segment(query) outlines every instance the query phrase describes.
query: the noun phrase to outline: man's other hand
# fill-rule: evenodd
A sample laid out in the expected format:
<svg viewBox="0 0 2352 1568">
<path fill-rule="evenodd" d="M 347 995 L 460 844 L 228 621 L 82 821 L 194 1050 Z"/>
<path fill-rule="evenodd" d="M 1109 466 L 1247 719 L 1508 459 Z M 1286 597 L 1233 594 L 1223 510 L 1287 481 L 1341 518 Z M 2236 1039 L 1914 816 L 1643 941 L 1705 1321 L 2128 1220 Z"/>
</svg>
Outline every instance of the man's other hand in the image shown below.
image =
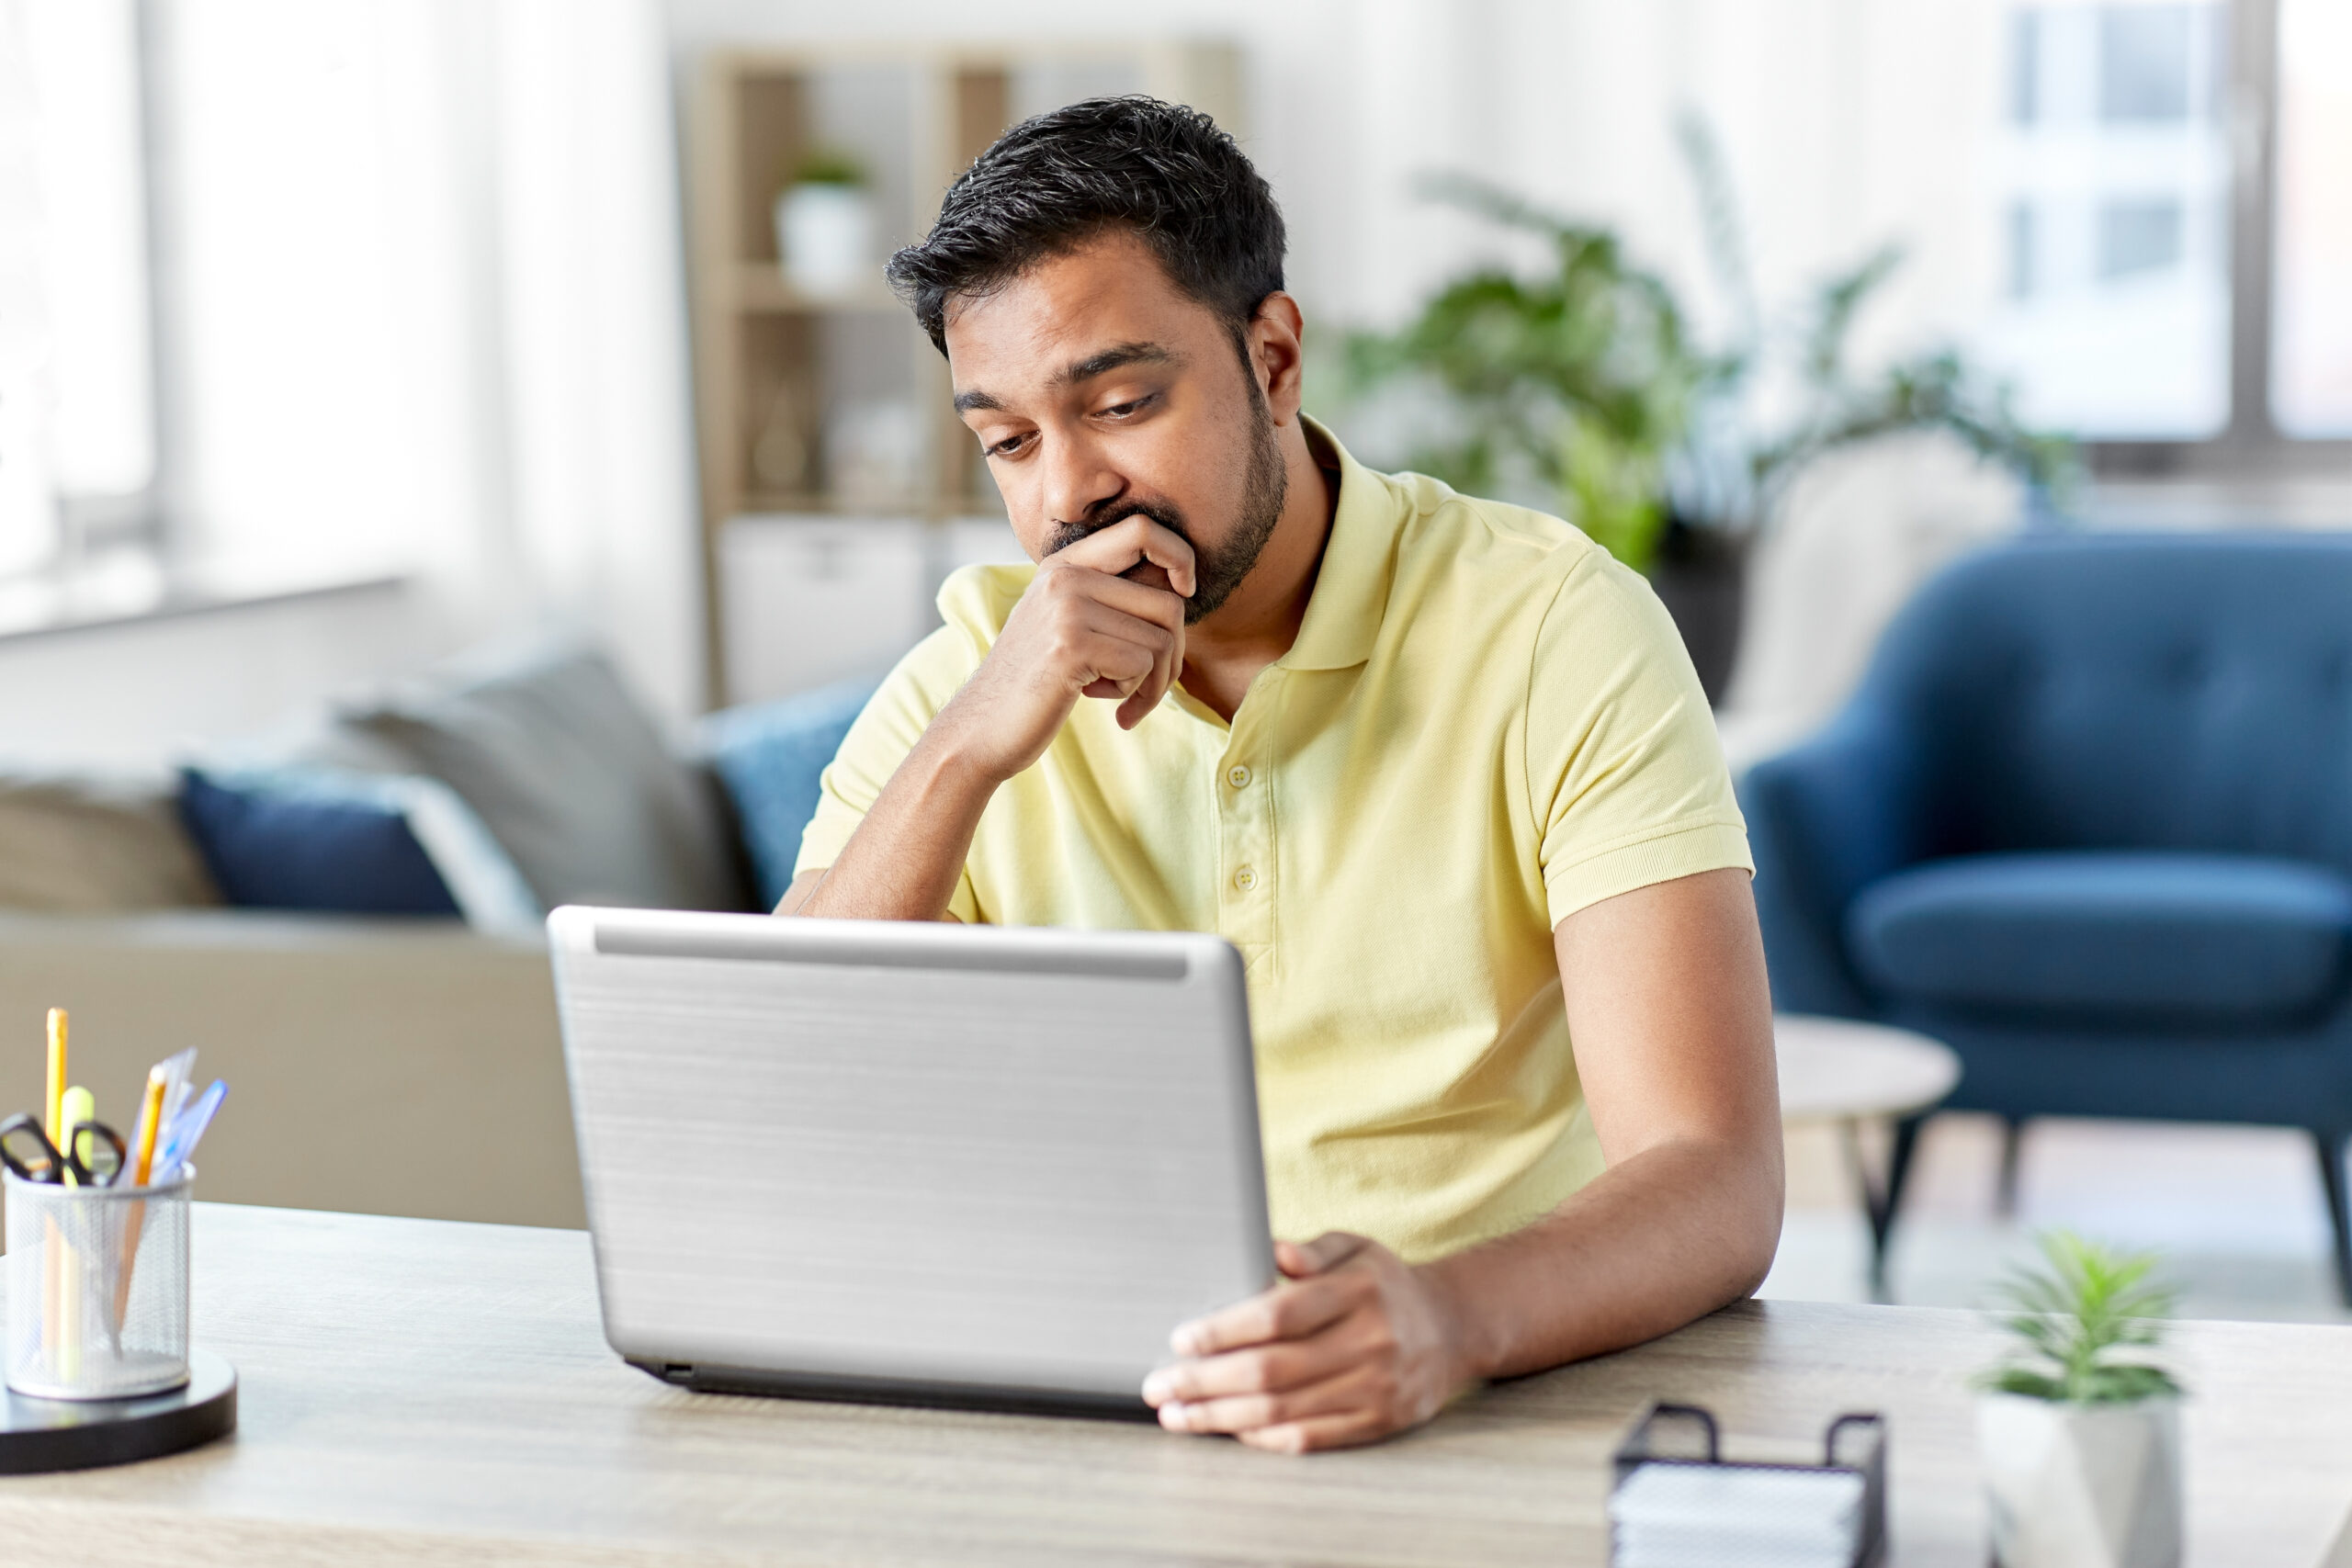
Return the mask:
<svg viewBox="0 0 2352 1568">
<path fill-rule="evenodd" d="M 1329 1233 L 1306 1244 L 1277 1243 L 1275 1260 L 1287 1280 L 1266 1292 L 1176 1329 L 1170 1345 L 1183 1359 L 1150 1374 L 1141 1391 L 1170 1431 L 1230 1434 L 1254 1448 L 1292 1453 L 1371 1442 L 1429 1419 L 1473 1380 L 1453 1313 L 1433 1281 L 1375 1242 L 1345 1233 Z"/>
<path fill-rule="evenodd" d="M 1138 513 L 1111 525 L 1046 557 L 981 665 L 936 721 L 954 754 L 998 784 L 1031 766 L 1053 740 L 1080 696 L 1118 700 L 1121 727 L 1133 729 L 1182 675 L 1185 603 L 1195 588 L 1193 552 L 1182 536 Z"/>
</svg>

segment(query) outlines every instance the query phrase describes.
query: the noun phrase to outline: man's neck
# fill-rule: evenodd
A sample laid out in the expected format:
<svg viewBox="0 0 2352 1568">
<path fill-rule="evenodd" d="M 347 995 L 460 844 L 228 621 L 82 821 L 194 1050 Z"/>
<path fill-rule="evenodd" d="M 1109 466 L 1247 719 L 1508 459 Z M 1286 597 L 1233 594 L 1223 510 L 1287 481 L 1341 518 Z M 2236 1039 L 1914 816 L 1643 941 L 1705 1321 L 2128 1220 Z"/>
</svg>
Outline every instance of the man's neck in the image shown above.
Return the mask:
<svg viewBox="0 0 2352 1568">
<path fill-rule="evenodd" d="M 1255 675 L 1289 650 L 1300 631 L 1334 519 L 1339 491 L 1338 471 L 1326 469 L 1311 449 L 1303 419 L 1294 419 L 1277 433 L 1286 475 L 1285 502 L 1274 529 L 1254 566 L 1217 612 L 1187 628 L 1182 683 L 1186 692 L 1230 723 Z"/>
</svg>

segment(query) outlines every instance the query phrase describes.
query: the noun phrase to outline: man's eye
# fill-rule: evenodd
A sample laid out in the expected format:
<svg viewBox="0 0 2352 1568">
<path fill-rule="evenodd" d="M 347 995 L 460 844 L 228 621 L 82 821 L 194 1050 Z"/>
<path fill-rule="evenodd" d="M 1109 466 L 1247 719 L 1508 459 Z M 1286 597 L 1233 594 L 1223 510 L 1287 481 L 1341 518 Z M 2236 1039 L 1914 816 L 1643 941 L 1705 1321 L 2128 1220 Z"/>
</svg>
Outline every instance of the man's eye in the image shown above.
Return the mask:
<svg viewBox="0 0 2352 1568">
<path fill-rule="evenodd" d="M 988 456 L 993 457 L 1008 457 L 1014 455 L 1030 438 L 1027 433 L 1023 433 L 987 446 L 985 449 Z"/>
<path fill-rule="evenodd" d="M 1101 417 L 1124 418 L 1141 411 L 1156 400 L 1157 394 L 1147 395 L 1105 408 L 1098 412 Z"/>
</svg>

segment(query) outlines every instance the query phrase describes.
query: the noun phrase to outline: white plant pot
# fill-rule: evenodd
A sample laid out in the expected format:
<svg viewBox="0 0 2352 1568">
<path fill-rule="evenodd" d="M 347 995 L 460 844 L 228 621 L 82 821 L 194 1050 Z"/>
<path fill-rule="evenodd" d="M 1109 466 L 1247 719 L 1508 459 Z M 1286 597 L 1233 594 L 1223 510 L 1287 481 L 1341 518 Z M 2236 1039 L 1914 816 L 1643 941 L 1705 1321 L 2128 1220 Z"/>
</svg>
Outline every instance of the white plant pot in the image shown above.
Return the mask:
<svg viewBox="0 0 2352 1568">
<path fill-rule="evenodd" d="M 2177 1568 L 2182 1557 L 2182 1495 L 2178 1400 L 2161 1397 L 2128 1404 L 2069 1405 L 2006 1393 L 1980 1394 L 1976 1413 L 1980 1454 L 1987 1486 L 1994 1561 L 2003 1568 Z"/>
<path fill-rule="evenodd" d="M 777 243 L 786 278 L 797 290 L 815 298 L 836 299 L 854 294 L 872 281 L 873 263 L 874 209 L 870 195 L 861 188 L 833 184 L 800 184 L 779 195 L 774 210 Z"/>
</svg>

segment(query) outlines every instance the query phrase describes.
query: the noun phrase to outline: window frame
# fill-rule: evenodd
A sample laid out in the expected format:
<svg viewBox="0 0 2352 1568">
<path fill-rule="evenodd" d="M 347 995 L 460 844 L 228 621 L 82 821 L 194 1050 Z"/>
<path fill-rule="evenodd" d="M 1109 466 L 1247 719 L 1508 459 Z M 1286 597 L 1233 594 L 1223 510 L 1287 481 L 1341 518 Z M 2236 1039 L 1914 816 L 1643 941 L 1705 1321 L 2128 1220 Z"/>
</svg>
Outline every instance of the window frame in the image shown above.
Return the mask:
<svg viewBox="0 0 2352 1568">
<path fill-rule="evenodd" d="M 2229 421 L 2215 435 L 2193 440 L 2096 440 L 2083 445 L 2094 478 L 2128 479 L 2278 478 L 2340 472 L 2352 459 L 2352 438 L 2290 436 L 2278 427 L 2271 404 L 2275 299 L 2279 0 L 2228 0 L 2229 54 L 2230 251 Z"/>
<path fill-rule="evenodd" d="M 168 181 L 168 155 L 158 113 L 167 101 L 159 85 L 156 7 L 160 0 L 128 0 L 134 48 L 133 82 L 139 121 L 137 168 L 143 254 L 140 265 L 146 304 L 150 463 L 146 484 L 135 491 L 114 492 L 56 491 L 52 497 L 58 519 L 55 558 L 26 574 L 32 578 L 73 578 L 85 570 L 93 555 L 133 547 L 167 561 L 173 554 L 171 483 L 176 445 L 169 423 L 173 402 L 166 382 L 175 334 L 167 316 L 172 301 L 162 281 L 168 253 L 164 226 L 169 218 L 161 189 Z"/>
</svg>

